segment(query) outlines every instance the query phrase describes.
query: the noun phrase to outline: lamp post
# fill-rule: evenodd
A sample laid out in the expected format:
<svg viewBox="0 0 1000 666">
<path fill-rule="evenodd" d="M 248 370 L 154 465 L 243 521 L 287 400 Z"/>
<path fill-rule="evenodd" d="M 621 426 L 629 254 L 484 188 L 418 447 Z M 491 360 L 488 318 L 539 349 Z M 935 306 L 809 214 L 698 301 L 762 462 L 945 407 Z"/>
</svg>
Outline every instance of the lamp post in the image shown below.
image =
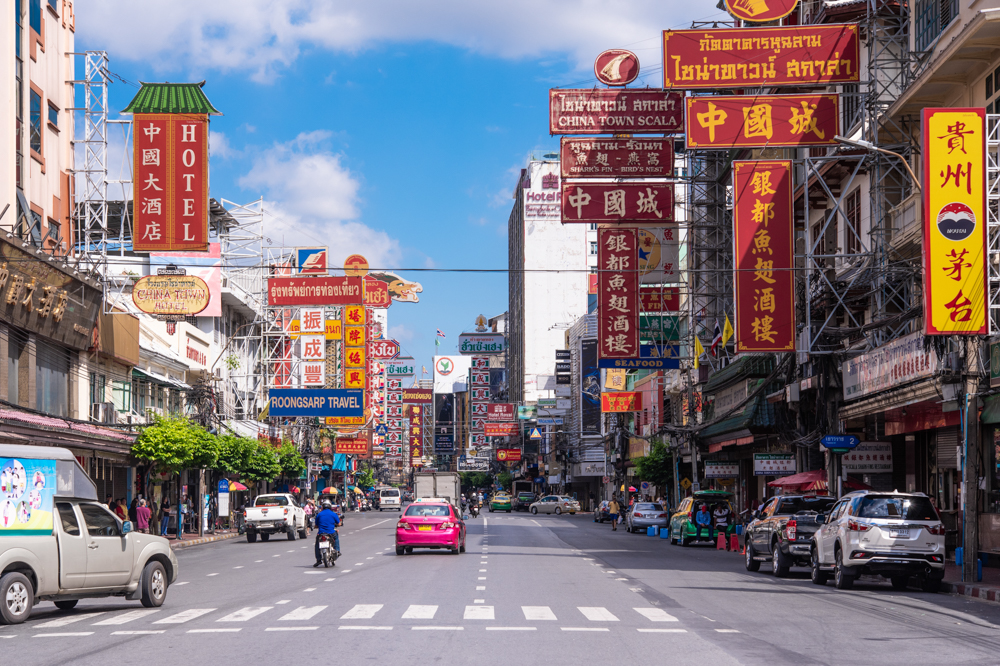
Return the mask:
<svg viewBox="0 0 1000 666">
<path fill-rule="evenodd" d="M 852 139 L 837 135 L 833 138 L 840 143 L 859 148 L 872 152 L 878 152 L 898 158 L 906 168 L 911 177 L 914 185 L 917 189 L 922 191 L 920 181 L 906 159 L 900 154 L 877 146 L 870 142 L 862 139 Z"/>
</svg>

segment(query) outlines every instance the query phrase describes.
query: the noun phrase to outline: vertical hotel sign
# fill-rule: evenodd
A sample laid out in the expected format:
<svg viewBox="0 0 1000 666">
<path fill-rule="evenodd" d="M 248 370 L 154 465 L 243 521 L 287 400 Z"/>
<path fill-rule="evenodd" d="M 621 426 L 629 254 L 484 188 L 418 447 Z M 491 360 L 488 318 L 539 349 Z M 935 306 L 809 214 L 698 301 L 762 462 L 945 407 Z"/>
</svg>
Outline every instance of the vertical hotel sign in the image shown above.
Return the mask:
<svg viewBox="0 0 1000 666">
<path fill-rule="evenodd" d="M 639 303 L 638 252 L 638 234 L 634 228 L 601 228 L 599 232 L 598 253 L 599 357 L 603 359 L 626 358 L 639 358 L 639 338 L 638 325 Z"/>
<path fill-rule="evenodd" d="M 139 252 L 162 251 L 208 251 L 208 114 L 157 113 L 153 114 L 135 113 L 133 120 L 133 248 Z"/>
<path fill-rule="evenodd" d="M 737 352 L 773 352 L 794 350 L 794 297 L 792 187 L 791 161 L 738 161 L 733 163 L 734 183 L 734 213 L 736 272 L 735 287 Z"/>
<path fill-rule="evenodd" d="M 985 109 L 979 108 L 924 108 L 922 117 L 924 160 L 923 183 L 924 235 L 924 290 L 925 332 L 930 335 L 948 335 L 953 334 L 988 335 L 986 253 Z"/>
</svg>

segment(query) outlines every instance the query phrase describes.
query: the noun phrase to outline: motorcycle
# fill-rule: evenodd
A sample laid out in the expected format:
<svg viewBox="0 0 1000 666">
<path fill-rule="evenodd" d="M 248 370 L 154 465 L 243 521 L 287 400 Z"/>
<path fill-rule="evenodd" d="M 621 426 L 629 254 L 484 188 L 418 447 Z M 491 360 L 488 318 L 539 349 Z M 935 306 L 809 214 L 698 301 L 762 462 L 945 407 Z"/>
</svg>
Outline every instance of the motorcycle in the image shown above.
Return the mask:
<svg viewBox="0 0 1000 666">
<path fill-rule="evenodd" d="M 319 547 L 323 565 L 328 568 L 335 565 L 336 560 L 339 556 L 333 546 L 333 534 L 321 534 L 319 537 Z"/>
<path fill-rule="evenodd" d="M 473 503 L 470 508 L 470 513 L 474 519 L 475 518 L 478 517 L 479 513 L 479 506 L 477 503 Z"/>
</svg>

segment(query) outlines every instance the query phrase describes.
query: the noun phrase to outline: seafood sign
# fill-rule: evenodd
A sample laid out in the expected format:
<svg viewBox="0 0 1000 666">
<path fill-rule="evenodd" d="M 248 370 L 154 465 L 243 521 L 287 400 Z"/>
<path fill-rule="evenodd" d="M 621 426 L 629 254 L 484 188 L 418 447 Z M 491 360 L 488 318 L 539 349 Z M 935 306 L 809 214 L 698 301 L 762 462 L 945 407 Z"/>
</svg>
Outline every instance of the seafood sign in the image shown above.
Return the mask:
<svg viewBox="0 0 1000 666">
<path fill-rule="evenodd" d="M 53 501 L 56 478 L 56 461 L 47 459 L 24 459 L 0 458 L 0 537 L 7 535 L 21 536 L 28 535 L 47 535 L 52 533 L 53 525 Z"/>
</svg>

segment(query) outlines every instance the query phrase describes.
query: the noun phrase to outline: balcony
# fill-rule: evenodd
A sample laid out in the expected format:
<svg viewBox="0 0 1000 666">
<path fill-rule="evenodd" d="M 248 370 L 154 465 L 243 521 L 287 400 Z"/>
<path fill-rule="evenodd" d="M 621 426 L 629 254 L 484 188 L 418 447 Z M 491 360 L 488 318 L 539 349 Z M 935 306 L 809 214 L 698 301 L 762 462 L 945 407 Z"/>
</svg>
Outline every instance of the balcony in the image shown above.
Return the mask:
<svg viewBox="0 0 1000 666">
<path fill-rule="evenodd" d="M 917 191 L 888 212 L 891 231 L 890 246 L 904 257 L 914 257 L 919 256 L 922 239 L 922 200 L 921 193 Z"/>
</svg>

